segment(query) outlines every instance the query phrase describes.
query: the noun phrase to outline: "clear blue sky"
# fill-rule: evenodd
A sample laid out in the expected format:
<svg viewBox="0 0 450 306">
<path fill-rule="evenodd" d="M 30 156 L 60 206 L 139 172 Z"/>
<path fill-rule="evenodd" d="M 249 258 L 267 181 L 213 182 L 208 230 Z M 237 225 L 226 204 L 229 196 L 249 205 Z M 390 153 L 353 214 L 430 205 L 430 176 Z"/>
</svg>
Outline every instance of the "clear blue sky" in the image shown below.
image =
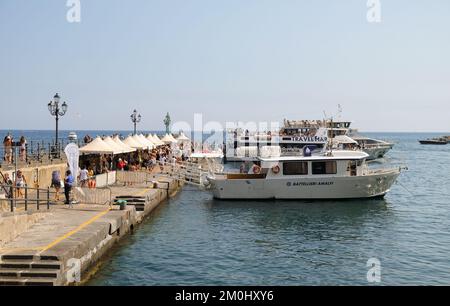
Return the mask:
<svg viewBox="0 0 450 306">
<path fill-rule="evenodd" d="M 345 119 L 354 120 L 355 126 L 365 131 L 450 131 L 450 0 L 382 0 L 382 23 L 372 25 L 366 21 L 367 6 L 365 0 L 158 0 L 81 0 L 81 23 L 67 23 L 66 18 L 66 0 L 0 0 L 0 96 L 1 112 L 0 129 L 53 129 L 54 124 L 45 105 L 58 91 L 69 104 L 69 112 L 61 121 L 61 129 L 132 129 L 129 116 L 135 107 L 142 113 L 142 129 L 163 129 L 163 116 L 169 111 L 174 121 L 192 121 L 194 112 L 203 112 L 205 121 L 280 121 L 284 119 L 322 118 L 324 109 L 331 115 L 341 103 Z"/>
</svg>

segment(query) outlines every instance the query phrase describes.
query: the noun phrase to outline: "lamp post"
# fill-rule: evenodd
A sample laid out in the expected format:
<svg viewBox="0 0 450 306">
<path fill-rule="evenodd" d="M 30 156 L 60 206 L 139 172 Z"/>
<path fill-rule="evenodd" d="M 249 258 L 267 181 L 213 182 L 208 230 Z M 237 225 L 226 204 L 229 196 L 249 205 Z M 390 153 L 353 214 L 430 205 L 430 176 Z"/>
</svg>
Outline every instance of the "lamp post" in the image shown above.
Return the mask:
<svg viewBox="0 0 450 306">
<path fill-rule="evenodd" d="M 140 122 L 142 117 L 140 116 L 142 115 L 138 114 L 136 108 L 131 115 L 130 118 L 131 116 L 131 121 L 133 122 L 134 126 L 134 134 L 132 135 L 136 135 L 136 127 L 137 123 L 139 123 Z"/>
<path fill-rule="evenodd" d="M 53 101 L 48 102 L 48 109 L 51 115 L 55 117 L 56 124 L 55 137 L 55 147 L 58 148 L 58 125 L 59 117 L 63 116 L 66 114 L 68 106 L 66 102 L 63 102 L 61 106 L 60 103 L 60 97 L 58 93 L 57 92 L 53 98 Z"/>
</svg>

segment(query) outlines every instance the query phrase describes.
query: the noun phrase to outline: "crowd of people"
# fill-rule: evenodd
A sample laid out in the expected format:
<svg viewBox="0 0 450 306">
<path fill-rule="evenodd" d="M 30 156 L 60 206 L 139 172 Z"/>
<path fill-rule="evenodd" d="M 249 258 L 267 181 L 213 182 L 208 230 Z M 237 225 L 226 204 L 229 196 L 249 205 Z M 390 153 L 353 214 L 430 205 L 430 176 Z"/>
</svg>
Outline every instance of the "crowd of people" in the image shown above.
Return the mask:
<svg viewBox="0 0 450 306">
<path fill-rule="evenodd" d="M 132 152 L 115 155 L 101 154 L 93 154 L 81 155 L 79 161 L 80 167 L 76 178 L 70 170 L 62 171 L 56 170 L 52 172 L 50 187 L 54 190 L 54 201 L 61 201 L 60 195 L 63 190 L 65 199 L 65 204 L 71 204 L 70 199 L 73 186 L 85 188 L 96 188 L 96 176 L 102 174 L 112 171 L 138 171 L 143 170 L 153 172 L 162 171 L 165 165 L 170 164 L 174 165 L 188 159 L 189 151 L 194 149 L 183 150 L 183 145 L 175 147 L 168 144 L 148 150 L 139 150 Z M 26 139 L 22 136 L 19 142 L 15 142 L 12 135 L 8 134 L 4 139 L 4 159 L 6 163 L 14 163 L 13 154 L 14 147 L 19 147 L 20 157 L 21 160 L 26 160 Z M 18 198 L 24 197 L 23 189 L 27 187 L 27 182 L 21 170 L 17 170 L 12 180 L 7 172 L 4 174 L 3 185 L 11 187 L 11 194 Z M 88 143 L 92 141 L 92 137 L 86 135 L 83 140 Z"/>
</svg>

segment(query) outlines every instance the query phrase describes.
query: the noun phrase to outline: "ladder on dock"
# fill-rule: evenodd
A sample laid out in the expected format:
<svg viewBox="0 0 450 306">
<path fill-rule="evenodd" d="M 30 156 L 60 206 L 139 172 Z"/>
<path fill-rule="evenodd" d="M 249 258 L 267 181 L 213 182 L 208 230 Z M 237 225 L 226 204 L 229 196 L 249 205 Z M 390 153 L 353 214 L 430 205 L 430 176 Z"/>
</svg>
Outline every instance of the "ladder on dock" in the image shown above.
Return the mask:
<svg viewBox="0 0 450 306">
<path fill-rule="evenodd" d="M 164 170 L 163 175 L 168 177 L 185 183 L 186 184 L 193 185 L 203 189 L 208 185 L 207 176 L 210 175 L 215 175 L 213 174 L 221 171 L 213 165 L 201 165 L 196 163 L 188 162 L 183 162 L 181 163 L 172 164 L 167 162 L 164 166 Z"/>
</svg>

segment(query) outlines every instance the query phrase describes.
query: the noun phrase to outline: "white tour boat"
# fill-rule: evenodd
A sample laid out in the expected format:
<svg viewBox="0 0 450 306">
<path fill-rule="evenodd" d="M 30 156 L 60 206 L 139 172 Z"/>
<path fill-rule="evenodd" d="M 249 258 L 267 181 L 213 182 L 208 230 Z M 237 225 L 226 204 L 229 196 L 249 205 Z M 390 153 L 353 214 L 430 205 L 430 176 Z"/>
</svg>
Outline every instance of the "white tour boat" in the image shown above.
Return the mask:
<svg viewBox="0 0 450 306">
<path fill-rule="evenodd" d="M 370 138 L 359 135 L 356 130 L 350 128 L 352 122 L 343 120 L 336 121 L 328 119 L 329 120 L 284 120 L 282 128 L 278 132 L 254 133 L 240 129 L 228 130 L 226 136 L 226 162 L 257 161 L 262 147 L 267 145 L 280 146 L 282 156 L 301 155 L 301 152 L 305 146 L 315 146 L 317 151 L 321 151 L 331 140 L 336 140 L 335 143 L 339 144 L 339 138 L 346 136 L 351 137 L 357 145 L 356 148 L 365 152 L 369 155 L 368 160 L 382 158 L 395 145 L 384 141 Z M 349 143 L 345 142 L 342 144 L 346 145 Z"/>
<path fill-rule="evenodd" d="M 383 197 L 389 190 L 401 172 L 401 168 L 370 170 L 366 161 L 369 155 L 361 151 L 342 150 L 340 151 L 331 151 L 324 153 L 299 156 L 260 157 L 258 162 L 259 166 L 252 167 L 249 174 L 233 173 L 207 176 L 207 180 L 215 198 L 222 199 L 342 199 Z"/>
</svg>

